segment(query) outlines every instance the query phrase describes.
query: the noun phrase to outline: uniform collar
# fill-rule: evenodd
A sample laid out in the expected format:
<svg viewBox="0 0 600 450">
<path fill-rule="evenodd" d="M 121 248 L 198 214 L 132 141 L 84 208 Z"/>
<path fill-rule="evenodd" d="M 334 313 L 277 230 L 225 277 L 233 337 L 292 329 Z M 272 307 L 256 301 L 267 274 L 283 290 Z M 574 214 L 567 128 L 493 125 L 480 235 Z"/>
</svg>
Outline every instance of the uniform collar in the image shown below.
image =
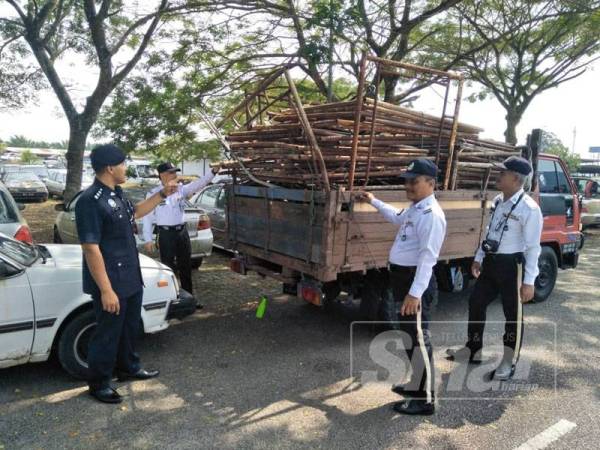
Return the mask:
<svg viewBox="0 0 600 450">
<path fill-rule="evenodd" d="M 431 205 L 432 202 L 435 198 L 435 194 L 431 194 L 431 195 L 423 199 L 418 202 L 413 204 L 412 206 L 418 209 L 423 209 Z"/>
<path fill-rule="evenodd" d="M 122 189 L 119 185 L 115 186 L 114 190 L 109 187 L 99 180 L 96 176 L 93 185 L 95 187 L 100 188 L 103 190 L 105 190 L 110 193 L 114 193 L 120 197 L 122 193 Z"/>
<path fill-rule="evenodd" d="M 520 197 L 524 192 L 524 190 L 522 187 L 521 189 L 511 196 L 508 200 L 512 202 L 513 204 L 517 203 L 517 202 Z M 504 198 L 504 194 L 502 194 L 503 201 L 505 201 Z"/>
</svg>

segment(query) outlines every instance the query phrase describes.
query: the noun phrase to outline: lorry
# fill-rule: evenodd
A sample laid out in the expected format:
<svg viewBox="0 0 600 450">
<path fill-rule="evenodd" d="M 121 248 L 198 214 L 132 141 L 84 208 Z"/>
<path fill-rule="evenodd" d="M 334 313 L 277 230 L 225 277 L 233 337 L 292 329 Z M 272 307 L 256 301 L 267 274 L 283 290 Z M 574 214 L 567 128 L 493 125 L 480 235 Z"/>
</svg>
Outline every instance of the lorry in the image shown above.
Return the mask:
<svg viewBox="0 0 600 450">
<path fill-rule="evenodd" d="M 315 305 L 326 306 L 338 299 L 341 291 L 360 299 L 360 311 L 366 318 L 375 319 L 387 316 L 383 309 L 386 302 L 388 254 L 397 233 L 396 226 L 387 222 L 371 205 L 355 201 L 356 193 L 363 190 L 371 191 L 378 199 L 403 209 L 409 205 L 403 185 L 364 185 L 357 189 L 350 181 L 346 188 L 328 189 L 278 187 L 269 183 L 254 184 L 251 179 L 241 183 L 236 181 L 227 186 L 226 214 L 228 247 L 236 252 L 230 264 L 233 271 L 243 274 L 251 271 L 282 281 L 284 291 Z M 467 284 L 472 260 L 485 232 L 493 199 L 498 193 L 489 182 L 491 170 L 484 163 L 459 163 L 450 146 L 445 167 L 440 167 L 445 175 L 436 194 L 447 220 L 447 234 L 435 270 L 439 288 L 448 291 L 461 291 Z M 528 138 L 528 145 L 515 149 L 532 162 L 534 172 L 527 186 L 529 193 L 540 205 L 545 220 L 541 239 L 542 251 L 538 262 L 540 273 L 536 280 L 535 301 L 545 301 L 553 290 L 559 270 L 577 267 L 579 243 L 581 239 L 580 206 L 576 187 L 570 177 L 566 164 L 557 156 L 540 153 L 541 130 L 534 130 Z M 481 182 L 460 188 L 452 181 L 464 168 L 487 167 L 487 174 Z M 301 107 L 297 101 L 298 116 L 302 117 Z M 446 128 L 456 131 L 455 123 Z M 395 66 L 407 67 L 394 61 Z M 453 133 L 449 133 L 451 147 Z M 456 106 L 454 120 L 459 112 Z M 383 60 L 370 58 L 378 63 Z"/>
</svg>

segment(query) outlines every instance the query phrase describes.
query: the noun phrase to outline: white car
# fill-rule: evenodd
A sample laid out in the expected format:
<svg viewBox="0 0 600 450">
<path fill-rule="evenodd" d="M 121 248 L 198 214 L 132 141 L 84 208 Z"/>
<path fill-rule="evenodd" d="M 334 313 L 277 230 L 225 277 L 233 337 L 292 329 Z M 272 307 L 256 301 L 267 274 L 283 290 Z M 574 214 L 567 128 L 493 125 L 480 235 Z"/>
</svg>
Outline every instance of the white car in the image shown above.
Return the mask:
<svg viewBox="0 0 600 450">
<path fill-rule="evenodd" d="M 82 251 L 79 245 L 31 245 L 20 242 L 0 233 L 0 368 L 32 362 L 45 361 L 55 351 L 63 368 L 76 378 L 85 378 L 87 370 L 87 349 L 90 336 L 95 326 L 95 319 L 90 296 L 82 292 Z M 143 280 L 145 284 L 141 316 L 144 333 L 153 333 L 166 329 L 169 325 L 168 320 L 174 318 L 180 319 L 194 312 L 197 304 L 195 298 L 184 290 L 180 290 L 173 272 L 166 266 L 144 255 L 140 255 Z"/>
</svg>

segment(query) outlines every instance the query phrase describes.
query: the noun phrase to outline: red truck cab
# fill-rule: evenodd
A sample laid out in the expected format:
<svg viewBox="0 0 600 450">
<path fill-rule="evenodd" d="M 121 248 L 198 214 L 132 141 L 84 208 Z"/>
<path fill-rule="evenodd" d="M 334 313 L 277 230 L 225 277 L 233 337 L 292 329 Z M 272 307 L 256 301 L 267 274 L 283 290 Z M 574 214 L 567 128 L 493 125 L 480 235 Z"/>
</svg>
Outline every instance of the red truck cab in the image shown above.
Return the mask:
<svg viewBox="0 0 600 450">
<path fill-rule="evenodd" d="M 557 156 L 549 154 L 539 154 L 535 170 L 536 174 L 532 188 L 532 196 L 539 203 L 544 219 L 544 223 L 541 239 L 542 251 L 538 263 L 541 272 L 536 280 L 536 301 L 544 301 L 553 290 L 557 275 L 558 269 L 575 268 L 578 262 L 578 252 L 581 234 L 580 208 L 577 189 L 569 174 L 569 170 L 565 163 Z"/>
</svg>

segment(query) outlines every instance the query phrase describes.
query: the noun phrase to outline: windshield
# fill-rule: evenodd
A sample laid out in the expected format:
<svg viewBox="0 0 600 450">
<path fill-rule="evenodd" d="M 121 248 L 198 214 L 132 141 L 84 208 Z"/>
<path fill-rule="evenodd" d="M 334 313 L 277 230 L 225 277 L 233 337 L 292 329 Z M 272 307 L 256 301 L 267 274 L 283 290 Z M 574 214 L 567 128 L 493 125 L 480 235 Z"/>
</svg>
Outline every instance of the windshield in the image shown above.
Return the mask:
<svg viewBox="0 0 600 450">
<path fill-rule="evenodd" d="M 17 262 L 22 265 L 30 266 L 37 260 L 39 253 L 35 247 L 10 238 L 4 235 L 0 234 L 0 254 L 1 254 Z"/>
<path fill-rule="evenodd" d="M 158 174 L 155 168 L 154 168 L 149 165 L 138 165 L 136 166 L 137 172 L 139 177 L 145 178 L 154 177 L 158 177 Z"/>
<path fill-rule="evenodd" d="M 12 172 L 6 175 L 6 181 L 39 181 L 39 178 L 34 174 L 30 172 L 20 172 L 12 173 Z"/>
<path fill-rule="evenodd" d="M 34 175 L 43 176 L 48 176 L 48 169 L 44 167 L 28 167 L 26 168 L 27 172 L 30 172 L 36 174 Z"/>
</svg>

